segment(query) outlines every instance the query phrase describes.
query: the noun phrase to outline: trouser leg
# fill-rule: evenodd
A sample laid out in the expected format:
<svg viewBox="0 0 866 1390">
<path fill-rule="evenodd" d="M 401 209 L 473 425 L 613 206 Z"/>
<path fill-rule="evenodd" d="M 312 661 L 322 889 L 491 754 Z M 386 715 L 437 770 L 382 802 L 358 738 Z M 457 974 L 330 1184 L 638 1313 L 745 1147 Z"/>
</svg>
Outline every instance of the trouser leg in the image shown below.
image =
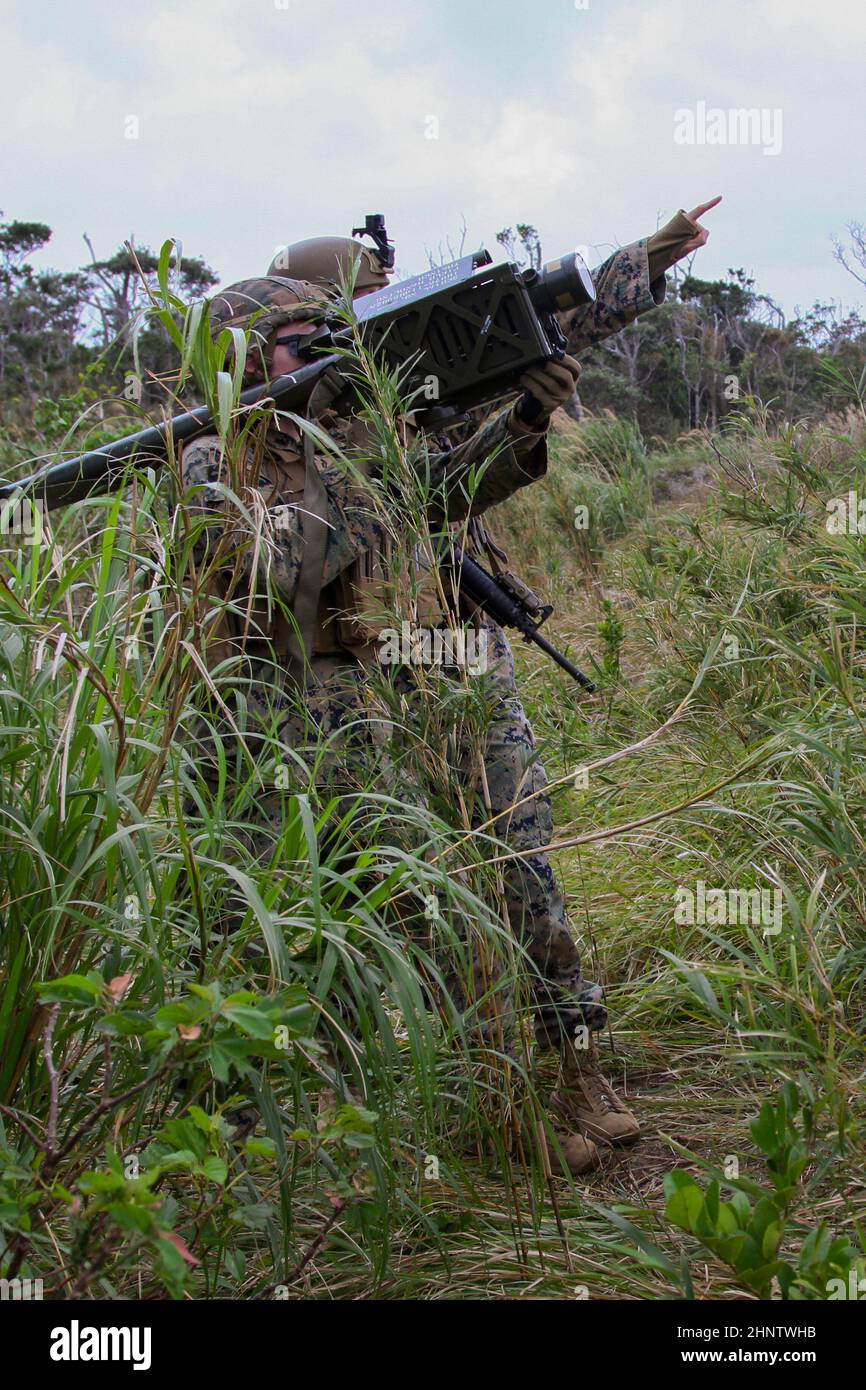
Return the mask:
<svg viewBox="0 0 866 1390">
<path fill-rule="evenodd" d="M 532 965 L 537 1040 L 543 1045 L 558 1046 L 563 1033 L 573 1036 L 580 1024 L 594 1031 L 603 1027 L 607 1018 L 599 985 L 583 977 L 579 953 L 565 909 L 563 894 L 549 859 L 540 849 L 553 839 L 553 822 L 545 770 L 539 758 L 535 737 L 517 692 L 512 655 L 502 630 L 491 626 L 488 638 L 490 662 L 485 679 L 490 703 L 484 755 L 485 777 L 490 813 L 498 818 L 491 830 L 521 857 L 506 862 L 503 877 L 509 921 L 516 935 L 525 945 Z"/>
</svg>

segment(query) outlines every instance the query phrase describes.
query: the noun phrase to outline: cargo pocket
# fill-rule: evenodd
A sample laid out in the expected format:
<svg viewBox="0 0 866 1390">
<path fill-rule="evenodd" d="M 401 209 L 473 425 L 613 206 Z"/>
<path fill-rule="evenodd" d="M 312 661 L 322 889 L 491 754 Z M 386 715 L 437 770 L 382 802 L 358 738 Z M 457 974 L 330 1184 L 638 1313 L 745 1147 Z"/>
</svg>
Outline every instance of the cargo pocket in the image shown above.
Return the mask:
<svg viewBox="0 0 866 1390">
<path fill-rule="evenodd" d="M 341 576 L 338 585 L 336 623 L 340 644 L 350 648 L 377 640 L 384 631 L 394 626 L 393 599 L 390 583 L 381 575 L 363 574 L 361 562 L 352 567 Z"/>
</svg>

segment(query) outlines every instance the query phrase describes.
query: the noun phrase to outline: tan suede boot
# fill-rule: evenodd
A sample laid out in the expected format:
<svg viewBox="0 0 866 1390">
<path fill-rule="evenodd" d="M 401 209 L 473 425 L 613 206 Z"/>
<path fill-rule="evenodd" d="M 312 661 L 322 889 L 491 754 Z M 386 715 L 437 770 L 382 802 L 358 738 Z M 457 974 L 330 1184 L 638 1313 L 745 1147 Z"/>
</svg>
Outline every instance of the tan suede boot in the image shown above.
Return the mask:
<svg viewBox="0 0 866 1390">
<path fill-rule="evenodd" d="M 600 1070 L 597 1045 L 591 1033 L 587 1049 L 576 1048 L 570 1040 L 563 1041 L 558 1083 L 550 1102 L 552 1113 L 592 1140 L 609 1145 L 628 1145 L 640 1138 L 640 1127 L 634 1116 L 621 1101 Z"/>
<path fill-rule="evenodd" d="M 577 1176 L 595 1169 L 601 1162 L 600 1152 L 593 1141 L 576 1132 L 563 1132 L 560 1122 L 555 1118 L 557 1137 L 562 1154 L 561 1158 L 549 1138 L 545 1134 L 544 1139 L 547 1152 L 547 1159 L 551 1174 L 557 1176 Z"/>
</svg>

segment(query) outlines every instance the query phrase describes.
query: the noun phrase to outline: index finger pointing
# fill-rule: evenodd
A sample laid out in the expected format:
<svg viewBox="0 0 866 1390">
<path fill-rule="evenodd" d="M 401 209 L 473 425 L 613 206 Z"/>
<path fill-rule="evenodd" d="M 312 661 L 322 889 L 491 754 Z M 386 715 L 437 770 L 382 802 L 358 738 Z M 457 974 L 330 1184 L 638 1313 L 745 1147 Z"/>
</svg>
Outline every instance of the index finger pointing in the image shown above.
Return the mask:
<svg viewBox="0 0 866 1390">
<path fill-rule="evenodd" d="M 688 215 L 691 220 L 696 221 L 703 215 L 717 205 L 722 199 L 722 195 L 718 195 L 717 197 L 701 205 L 699 205 L 691 212 Z"/>
</svg>

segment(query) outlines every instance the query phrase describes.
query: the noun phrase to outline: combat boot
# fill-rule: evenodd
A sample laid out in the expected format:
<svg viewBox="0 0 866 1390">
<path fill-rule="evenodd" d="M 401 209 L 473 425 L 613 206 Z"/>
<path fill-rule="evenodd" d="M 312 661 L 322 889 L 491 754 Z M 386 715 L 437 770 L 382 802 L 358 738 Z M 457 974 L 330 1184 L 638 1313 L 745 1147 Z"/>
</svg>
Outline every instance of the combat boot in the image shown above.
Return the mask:
<svg viewBox="0 0 866 1390">
<path fill-rule="evenodd" d="M 558 1153 L 550 1139 L 545 1134 L 544 1139 L 550 1171 L 554 1176 L 578 1176 L 597 1168 L 601 1162 L 601 1156 L 598 1148 L 592 1140 L 579 1133 L 564 1131 L 558 1117 L 552 1117 L 557 1133 L 557 1138 L 562 1155 Z"/>
<path fill-rule="evenodd" d="M 557 1087 L 550 1099 L 551 1110 L 557 1117 L 596 1142 L 611 1145 L 629 1145 L 641 1137 L 639 1124 L 617 1095 L 600 1070 L 597 1043 L 590 1032 L 587 1049 L 576 1048 L 569 1039 L 563 1041 Z"/>
</svg>

